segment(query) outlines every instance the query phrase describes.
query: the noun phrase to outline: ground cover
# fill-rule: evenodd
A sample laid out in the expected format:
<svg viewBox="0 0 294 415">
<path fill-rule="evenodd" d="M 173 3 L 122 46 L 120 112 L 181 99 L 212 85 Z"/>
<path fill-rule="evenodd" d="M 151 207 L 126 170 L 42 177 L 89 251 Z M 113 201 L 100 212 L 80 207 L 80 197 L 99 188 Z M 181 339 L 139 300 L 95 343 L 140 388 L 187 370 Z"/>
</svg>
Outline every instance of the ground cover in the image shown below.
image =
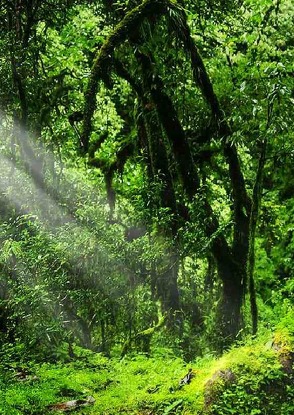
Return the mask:
<svg viewBox="0 0 294 415">
<path fill-rule="evenodd" d="M 1 370 L 0 415 L 30 415 L 60 413 L 54 405 L 71 401 L 85 402 L 90 397 L 95 399 L 94 403 L 90 401 L 88 406 L 77 406 L 74 413 L 93 415 L 138 414 L 144 415 L 201 414 L 233 414 L 240 415 L 273 414 L 294 415 L 293 359 L 293 338 L 289 329 L 283 328 L 272 335 L 268 334 L 234 348 L 219 358 L 207 356 L 188 363 L 177 357 L 168 351 L 157 351 L 151 358 L 143 355 L 127 356 L 122 359 L 110 359 L 99 354 L 76 349 L 79 355 L 75 360 L 64 363 L 5 363 Z M 186 383 L 183 379 L 191 368 L 193 376 Z"/>
</svg>

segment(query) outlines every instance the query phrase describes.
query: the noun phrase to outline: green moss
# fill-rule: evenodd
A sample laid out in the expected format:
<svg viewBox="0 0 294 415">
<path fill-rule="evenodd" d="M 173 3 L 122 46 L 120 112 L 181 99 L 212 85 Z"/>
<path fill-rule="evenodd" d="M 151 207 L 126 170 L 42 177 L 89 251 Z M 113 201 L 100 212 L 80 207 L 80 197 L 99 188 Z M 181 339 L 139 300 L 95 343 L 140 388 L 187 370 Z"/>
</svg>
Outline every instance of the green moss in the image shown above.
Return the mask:
<svg viewBox="0 0 294 415">
<path fill-rule="evenodd" d="M 293 385 L 293 374 L 286 373 L 280 360 L 281 350 L 290 352 L 289 337 L 278 333 L 272 340 L 262 338 L 249 342 L 243 346 L 234 348 L 218 359 L 210 356 L 186 364 L 180 359 L 169 354 L 148 358 L 144 355 L 128 356 L 120 360 L 106 358 L 99 354 L 79 351 L 79 358 L 75 361 L 61 365 L 47 364 L 32 366 L 31 373 L 37 377 L 21 382 L 16 380 L 12 369 L 10 375 L 2 378 L 1 391 L 0 414 L 45 414 L 47 405 L 92 396 L 97 400 L 94 405 L 76 413 L 93 415 L 130 414 L 183 414 L 187 415 L 208 414 L 226 414 L 250 415 L 259 414 L 274 415 L 278 414 L 293 415 L 294 390 Z M 190 384 L 180 387 L 179 382 L 191 366 L 195 375 Z M 283 341 L 283 348 L 278 350 L 275 346 L 277 337 Z"/>
<path fill-rule="evenodd" d="M 96 96 L 98 89 L 99 82 L 107 75 L 108 76 L 107 72 L 111 69 L 112 58 L 115 48 L 119 46 L 132 34 L 134 29 L 147 17 L 154 14 L 162 14 L 168 6 L 175 7 L 175 3 L 167 0 L 145 0 L 141 4 L 130 11 L 115 28 L 103 45 L 99 51 L 94 61 L 91 71 L 90 77 L 85 95 L 84 117 L 83 128 L 81 139 L 86 153 L 88 150 L 89 139 L 92 127 L 92 119 L 96 106 Z"/>
<path fill-rule="evenodd" d="M 280 413 L 292 415 L 293 407 L 290 403 L 294 390 L 291 384 L 292 376 L 286 373 L 283 368 L 280 358 L 280 353 L 274 346 L 274 341 L 264 343 L 259 340 L 243 347 L 232 350 L 220 359 L 215 367 L 220 371 L 230 370 L 234 375 L 230 381 L 225 381 L 220 377 L 216 378 L 215 384 L 209 386 L 207 390 L 210 395 L 207 401 L 206 410 L 208 414 L 244 414 L 248 415 L 259 414 L 275 414 Z"/>
</svg>

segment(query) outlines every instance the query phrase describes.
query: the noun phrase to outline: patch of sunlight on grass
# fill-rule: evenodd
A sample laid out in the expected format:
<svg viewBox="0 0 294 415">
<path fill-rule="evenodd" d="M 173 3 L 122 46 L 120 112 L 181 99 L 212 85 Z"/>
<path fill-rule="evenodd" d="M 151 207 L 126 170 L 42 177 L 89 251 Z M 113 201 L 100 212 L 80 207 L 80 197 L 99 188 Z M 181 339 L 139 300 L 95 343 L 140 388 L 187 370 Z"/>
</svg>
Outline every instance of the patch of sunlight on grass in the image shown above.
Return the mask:
<svg viewBox="0 0 294 415">
<path fill-rule="evenodd" d="M 29 382 L 19 382 L 12 377 L 3 386 L 0 396 L 0 414 L 10 415 L 29 414 L 46 414 L 46 406 L 74 399 L 82 399 L 92 395 L 96 401 L 94 405 L 74 412 L 78 414 L 105 415 L 132 414 L 136 415 L 157 414 L 163 415 L 180 413 L 184 415 L 195 415 L 203 413 L 204 395 L 206 385 L 216 372 L 229 369 L 240 379 L 246 375 L 250 379 L 262 380 L 271 376 L 278 376 L 280 363 L 276 351 L 268 344 L 272 342 L 269 337 L 250 341 L 242 346 L 233 348 L 218 359 L 212 356 L 206 356 L 188 364 L 178 358 L 171 356 L 148 358 L 140 354 L 135 357 L 127 356 L 121 360 L 115 359 L 107 359 L 99 354 L 89 353 L 70 363 L 56 365 L 48 363 L 34 366 L 34 372 L 37 377 L 35 381 Z M 190 383 L 179 388 L 179 382 L 187 373 L 191 367 L 195 376 Z"/>
</svg>

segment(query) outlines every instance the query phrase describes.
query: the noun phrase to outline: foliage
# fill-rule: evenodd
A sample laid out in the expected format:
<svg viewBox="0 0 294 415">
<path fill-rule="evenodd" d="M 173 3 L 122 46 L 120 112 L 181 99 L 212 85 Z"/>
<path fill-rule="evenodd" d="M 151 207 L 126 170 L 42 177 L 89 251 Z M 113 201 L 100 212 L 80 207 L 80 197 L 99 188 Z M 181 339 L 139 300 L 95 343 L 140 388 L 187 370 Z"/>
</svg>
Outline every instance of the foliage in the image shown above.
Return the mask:
<svg viewBox="0 0 294 415">
<path fill-rule="evenodd" d="M 283 372 L 280 357 L 293 341 L 293 337 L 285 337 L 281 330 L 275 334 L 275 340 L 269 339 L 269 333 L 264 337 L 233 349 L 225 354 L 222 358 L 216 359 L 208 356 L 189 363 L 189 366 L 166 350 L 162 353 L 159 348 L 151 359 L 141 355 L 125 357 L 121 360 L 113 359 L 109 360 L 101 355 L 74 347 L 76 359 L 69 363 L 54 365 L 47 363 L 37 365 L 31 364 L 20 369 L 13 365 L 7 366 L 2 379 L 1 398 L 1 410 L 15 414 L 26 413 L 35 414 L 41 412 L 46 413 L 45 407 L 54 403 L 91 396 L 97 399 L 93 409 L 89 408 L 85 413 L 96 414 L 132 413 L 137 414 L 147 411 L 158 414 L 177 413 L 198 414 L 202 413 L 209 414 L 219 413 L 230 414 L 268 414 L 280 413 L 291 414 L 293 410 L 293 385 L 291 375 Z M 190 384 L 180 387 L 178 383 L 188 370 L 188 366 L 193 368 L 194 376 Z M 233 374 L 231 380 L 226 382 L 218 376 L 228 370 Z M 16 377 L 19 370 L 26 371 L 27 377 L 22 381 Z M 273 347 L 277 341 L 284 341 L 284 350 Z"/>
<path fill-rule="evenodd" d="M 293 221 L 293 45 L 292 25 L 294 10 L 290 0 L 201 1 L 163 0 L 33 2 L 16 0 L 0 2 L 0 252 L 0 414 L 44 414 L 49 404 L 93 395 L 97 400 L 93 408 L 84 408 L 83 413 L 184 414 L 293 414 L 293 252 L 294 244 Z M 183 387 L 178 382 L 192 366 L 194 379 Z M 258 324 L 260 330 L 253 339 L 249 334 Z"/>
</svg>

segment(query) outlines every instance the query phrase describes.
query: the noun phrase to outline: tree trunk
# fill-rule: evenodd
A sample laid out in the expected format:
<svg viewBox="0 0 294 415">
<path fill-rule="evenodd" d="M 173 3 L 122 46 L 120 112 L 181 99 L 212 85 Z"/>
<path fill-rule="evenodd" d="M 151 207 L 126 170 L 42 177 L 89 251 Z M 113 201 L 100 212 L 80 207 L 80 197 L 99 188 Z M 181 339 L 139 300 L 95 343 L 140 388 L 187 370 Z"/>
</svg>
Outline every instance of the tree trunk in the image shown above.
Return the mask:
<svg viewBox="0 0 294 415">
<path fill-rule="evenodd" d="M 183 319 L 180 304 L 180 296 L 178 288 L 179 258 L 178 253 L 175 248 L 172 248 L 169 253 L 169 261 L 168 265 L 164 271 L 157 278 L 157 294 L 161 302 L 162 313 L 166 316 L 166 324 L 167 328 L 181 336 Z"/>
<path fill-rule="evenodd" d="M 172 312 L 180 310 L 180 304 L 178 286 L 177 282 L 179 267 L 179 262 L 178 258 L 176 254 L 172 253 L 170 257 L 170 265 L 168 269 L 163 273 L 160 279 L 161 289 L 161 294 L 163 309 L 165 311 L 172 311 Z"/>
<path fill-rule="evenodd" d="M 226 264 L 219 267 L 219 273 L 222 280 L 222 294 L 219 305 L 217 318 L 218 330 L 220 334 L 220 337 L 218 342 L 220 350 L 222 350 L 230 346 L 237 337 L 243 325 L 241 310 L 243 302 L 243 295 L 244 291 L 243 289 L 242 280 L 245 275 L 245 269 L 243 276 L 242 274 L 235 265 L 229 264 L 231 265 Z"/>
<path fill-rule="evenodd" d="M 217 324 L 217 328 L 216 332 L 218 336 L 217 342 L 219 350 L 223 350 L 230 346 L 237 337 L 243 326 L 242 311 L 246 290 L 247 265 L 249 233 L 249 218 L 246 222 L 244 217 L 244 226 L 239 229 L 235 229 L 234 236 L 238 235 L 238 244 L 239 250 L 236 250 L 236 238 L 233 247 L 229 247 L 226 241 L 220 235 L 215 238 L 212 243 L 212 252 L 215 259 L 218 275 L 221 282 L 222 291 L 217 310 L 217 315 L 216 320 Z"/>
</svg>

